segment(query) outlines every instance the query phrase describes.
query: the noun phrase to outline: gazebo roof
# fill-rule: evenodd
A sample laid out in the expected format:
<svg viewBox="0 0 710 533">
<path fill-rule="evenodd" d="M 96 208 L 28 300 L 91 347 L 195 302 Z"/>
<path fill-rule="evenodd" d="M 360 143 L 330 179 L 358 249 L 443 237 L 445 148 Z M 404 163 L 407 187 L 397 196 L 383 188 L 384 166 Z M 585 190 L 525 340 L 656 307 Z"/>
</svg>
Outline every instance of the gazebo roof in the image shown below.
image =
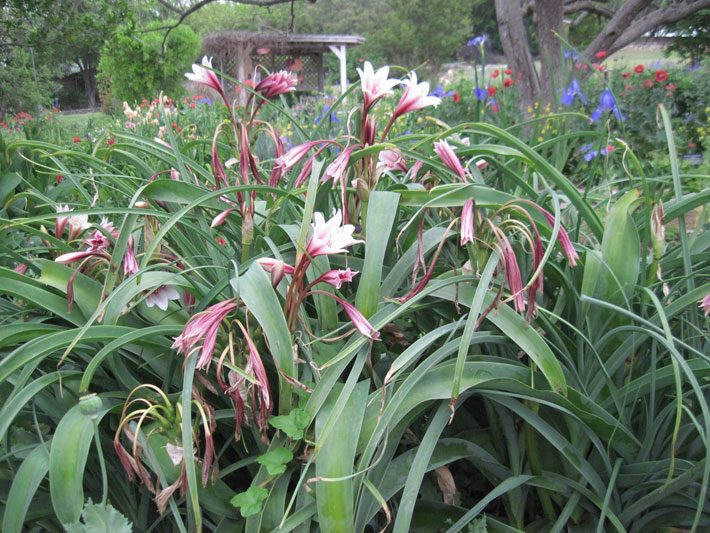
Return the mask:
<svg viewBox="0 0 710 533">
<path fill-rule="evenodd" d="M 329 51 L 331 46 L 352 46 L 364 42 L 365 38 L 355 35 L 332 35 L 265 32 L 251 32 L 231 30 L 209 33 L 203 40 L 203 50 L 208 53 L 217 53 L 226 45 L 234 45 L 239 46 L 250 45 L 268 48 L 274 53 L 316 53 Z"/>
</svg>

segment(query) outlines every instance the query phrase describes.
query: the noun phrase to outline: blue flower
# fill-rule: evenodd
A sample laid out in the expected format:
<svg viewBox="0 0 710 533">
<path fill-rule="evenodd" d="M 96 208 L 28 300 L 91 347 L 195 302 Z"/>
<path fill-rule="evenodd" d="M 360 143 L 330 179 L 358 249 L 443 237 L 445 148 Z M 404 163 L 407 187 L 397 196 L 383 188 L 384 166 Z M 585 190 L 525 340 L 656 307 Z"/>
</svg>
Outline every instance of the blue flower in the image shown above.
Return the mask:
<svg viewBox="0 0 710 533">
<path fill-rule="evenodd" d="M 575 61 L 579 61 L 583 58 L 581 54 L 575 49 L 566 48 L 564 54 L 564 58 L 567 59 L 571 59 Z"/>
<path fill-rule="evenodd" d="M 326 104 L 323 109 L 323 110 L 316 118 L 314 122 L 317 126 L 327 114 L 330 109 L 330 107 Z M 338 124 L 341 122 L 337 116 L 334 111 L 331 111 L 329 117 L 331 123 Z"/>
<path fill-rule="evenodd" d="M 575 97 L 579 98 L 579 99 L 584 105 L 588 104 L 588 100 L 582 92 L 581 87 L 579 83 L 576 79 L 573 79 L 569 86 L 563 93 L 561 98 L 561 102 L 565 107 L 569 108 L 573 104 Z"/>
<path fill-rule="evenodd" d="M 599 155 L 599 152 L 596 150 L 590 150 L 590 151 L 583 155 L 585 162 L 589 162 L 591 161 Z"/>
<path fill-rule="evenodd" d="M 605 89 L 600 96 L 600 104 L 592 114 L 590 118 L 591 122 L 596 122 L 601 117 L 603 113 L 611 111 L 619 121 L 625 121 L 626 117 L 621 112 L 616 102 L 612 92 L 609 89 Z"/>
<path fill-rule="evenodd" d="M 207 97 L 203 97 L 203 98 L 199 100 L 199 102 L 208 105 L 212 105 L 212 103 L 213 103 L 211 99 Z"/>
<path fill-rule="evenodd" d="M 481 46 L 487 41 L 488 37 L 486 34 L 484 34 L 474 37 L 467 42 L 467 46 L 475 47 L 476 46 Z"/>
<path fill-rule="evenodd" d="M 487 97 L 487 91 L 484 89 L 479 87 L 475 87 L 474 92 L 476 99 L 480 101 L 484 101 Z"/>
<path fill-rule="evenodd" d="M 443 88 L 440 84 L 437 84 L 434 89 L 429 95 L 430 96 L 434 96 L 440 98 L 452 97 L 455 91 L 451 91 L 445 92 Z"/>
</svg>

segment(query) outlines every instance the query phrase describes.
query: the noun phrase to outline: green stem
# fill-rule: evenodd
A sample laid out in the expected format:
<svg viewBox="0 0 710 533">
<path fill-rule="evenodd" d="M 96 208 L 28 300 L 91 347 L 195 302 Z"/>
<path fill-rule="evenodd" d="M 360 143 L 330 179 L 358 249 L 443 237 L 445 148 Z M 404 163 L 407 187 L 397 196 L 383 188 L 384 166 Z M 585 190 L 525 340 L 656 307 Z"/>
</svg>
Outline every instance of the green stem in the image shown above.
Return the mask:
<svg viewBox="0 0 710 533">
<path fill-rule="evenodd" d="M 107 471 L 103 451 L 101 445 L 98 426 L 98 419 L 93 419 L 94 433 L 94 439 L 99 459 L 102 481 L 102 506 L 105 507 L 107 503 L 108 495 L 108 482 Z"/>
</svg>

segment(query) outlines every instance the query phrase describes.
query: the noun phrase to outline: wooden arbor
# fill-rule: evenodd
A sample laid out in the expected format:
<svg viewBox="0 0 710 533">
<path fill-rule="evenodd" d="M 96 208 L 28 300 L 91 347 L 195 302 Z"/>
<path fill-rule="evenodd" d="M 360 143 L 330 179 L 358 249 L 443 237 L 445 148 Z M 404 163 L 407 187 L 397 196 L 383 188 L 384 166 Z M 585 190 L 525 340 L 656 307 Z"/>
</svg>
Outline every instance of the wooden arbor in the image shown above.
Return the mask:
<svg viewBox="0 0 710 533">
<path fill-rule="evenodd" d="M 362 43 L 365 39 L 359 36 L 343 35 L 289 34 L 232 31 L 222 31 L 207 35 L 203 42 L 203 53 L 209 57 L 213 57 L 213 67 L 242 82 L 259 82 L 265 71 L 287 70 L 294 73 L 298 80 L 297 90 L 324 91 L 323 54 L 329 51 L 335 54 L 340 62 L 340 83 L 342 93 L 347 89 L 346 64 L 346 47 Z M 235 91 L 234 85 L 222 80 L 225 87 Z"/>
</svg>

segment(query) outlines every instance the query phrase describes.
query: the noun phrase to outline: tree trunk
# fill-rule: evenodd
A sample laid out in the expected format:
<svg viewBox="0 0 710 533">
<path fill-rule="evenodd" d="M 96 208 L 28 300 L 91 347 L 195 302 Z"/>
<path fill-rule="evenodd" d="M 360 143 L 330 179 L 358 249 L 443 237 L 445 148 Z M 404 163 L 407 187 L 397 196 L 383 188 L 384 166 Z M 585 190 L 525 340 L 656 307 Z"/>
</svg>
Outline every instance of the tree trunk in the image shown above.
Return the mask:
<svg viewBox="0 0 710 533">
<path fill-rule="evenodd" d="M 91 67 L 86 68 L 82 68 L 81 72 L 84 84 L 85 94 L 87 98 L 88 106 L 91 108 L 95 108 L 98 102 L 97 95 L 97 91 L 95 69 Z"/>
<path fill-rule="evenodd" d="M 532 105 L 540 93 L 540 82 L 533 61 L 526 32 L 523 22 L 523 12 L 519 0 L 495 0 L 496 14 L 499 26 L 499 33 L 504 52 L 508 62 L 514 70 L 514 78 L 520 92 L 521 98 L 520 104 L 523 110 Z"/>
<path fill-rule="evenodd" d="M 537 21 L 538 35 L 540 47 L 541 73 L 540 79 L 541 83 L 541 95 L 544 102 L 552 104 L 555 100 L 556 91 L 560 88 L 561 76 L 560 60 L 561 56 L 561 42 L 559 38 L 563 31 L 563 23 L 564 11 L 563 2 L 556 0 L 535 0 L 535 14 Z"/>
</svg>

